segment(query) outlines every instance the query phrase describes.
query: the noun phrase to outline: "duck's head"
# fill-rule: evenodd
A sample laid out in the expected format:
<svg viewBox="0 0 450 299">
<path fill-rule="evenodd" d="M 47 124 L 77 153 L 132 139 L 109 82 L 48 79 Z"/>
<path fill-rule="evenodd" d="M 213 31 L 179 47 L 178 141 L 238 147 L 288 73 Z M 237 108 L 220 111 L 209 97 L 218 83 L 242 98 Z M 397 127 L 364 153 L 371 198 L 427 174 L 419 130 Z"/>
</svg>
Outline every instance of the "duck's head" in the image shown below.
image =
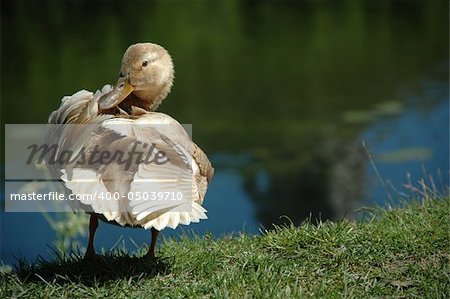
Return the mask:
<svg viewBox="0 0 450 299">
<path fill-rule="evenodd" d="M 126 105 L 128 100 L 131 104 L 136 105 L 149 111 L 154 111 L 166 97 L 170 91 L 173 82 L 174 74 L 174 70 L 171 57 L 167 51 L 162 47 L 156 44 L 150 43 L 139 43 L 130 46 L 126 51 L 123 57 L 120 72 L 120 76 L 112 92 L 99 100 L 99 106 L 100 110 L 107 110 L 120 105 Z"/>
</svg>

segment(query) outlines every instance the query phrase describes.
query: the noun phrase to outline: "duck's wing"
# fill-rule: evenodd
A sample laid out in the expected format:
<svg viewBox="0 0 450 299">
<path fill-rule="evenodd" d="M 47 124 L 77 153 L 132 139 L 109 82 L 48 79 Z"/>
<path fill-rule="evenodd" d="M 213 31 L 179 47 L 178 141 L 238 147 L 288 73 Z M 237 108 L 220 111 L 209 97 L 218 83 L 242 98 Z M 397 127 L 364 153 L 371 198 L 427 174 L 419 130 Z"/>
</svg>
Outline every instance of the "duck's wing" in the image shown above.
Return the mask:
<svg viewBox="0 0 450 299">
<path fill-rule="evenodd" d="M 193 158 L 195 162 L 199 169 L 198 173 L 195 177 L 196 182 L 199 192 L 199 203 L 202 204 L 207 190 L 208 185 L 210 182 L 214 174 L 214 169 L 211 164 L 207 156 L 200 147 L 193 142 Z"/>
<path fill-rule="evenodd" d="M 101 180 L 101 175 L 98 171 L 100 166 L 89 162 L 89 153 L 96 144 L 101 148 L 106 148 L 122 137 L 115 133 L 108 132 L 101 127 L 101 123 L 114 117 L 110 115 L 98 114 L 98 99 L 112 90 L 111 86 L 107 85 L 95 93 L 84 90 L 79 91 L 71 96 L 64 97 L 59 108 L 50 114 L 45 139 L 47 146 L 56 146 L 57 150 L 54 156 L 46 155 L 47 165 L 55 177 L 63 180 L 66 188 L 78 199 L 69 201 L 73 208 L 80 208 L 89 212 L 101 211 L 108 220 L 114 220 L 118 216 L 120 209 L 117 201 L 107 201 L 95 200 L 95 197 L 106 197 L 108 193 L 108 188 Z M 66 153 L 71 153 L 69 161 L 62 157 Z M 64 162 L 54 162 L 55 160 Z"/>
<path fill-rule="evenodd" d="M 75 156 L 89 139 L 89 137 L 95 129 L 104 121 L 113 117 L 112 115 L 103 115 L 98 113 L 98 99 L 103 95 L 111 91 L 111 86 L 106 85 L 95 93 L 84 90 L 79 91 L 71 96 L 66 96 L 61 100 L 61 104 L 59 108 L 51 113 L 48 120 L 48 126 L 46 131 L 45 140 L 46 145 L 51 146 L 55 146 L 59 150 L 55 153 L 58 157 L 61 152 L 67 151 L 71 151 Z M 48 166 L 54 175 L 61 175 L 61 165 L 56 165 L 50 162 L 50 156 L 45 157 Z"/>
<path fill-rule="evenodd" d="M 167 226 L 174 228 L 179 224 L 188 224 L 192 222 L 197 222 L 201 219 L 206 219 L 205 210 L 199 205 L 202 203 L 207 184 L 206 178 L 200 189 L 197 178 L 200 174 L 198 165 L 194 158 L 194 144 L 184 129 L 176 120 L 162 113 L 148 113 L 135 120 L 123 120 L 115 119 L 104 122 L 103 126 L 126 136 L 132 136 L 139 142 L 152 146 L 156 151 L 164 153 L 165 158 L 164 163 L 140 163 L 131 183 L 129 191 L 131 195 L 129 199 L 130 213 L 135 217 L 139 224 L 147 228 L 152 227 L 162 229 Z"/>
<path fill-rule="evenodd" d="M 86 90 L 81 90 L 70 96 L 66 96 L 62 98 L 60 107 L 51 113 L 48 120 L 48 124 L 56 124 L 60 125 L 65 124 L 84 124 L 93 122 L 97 123 L 101 122 L 105 118 L 111 118 L 107 115 L 98 115 L 98 100 L 104 95 L 112 91 L 112 86 L 106 84 L 102 89 L 95 92 L 95 94 Z M 99 120 L 95 120 L 98 116 Z"/>
</svg>

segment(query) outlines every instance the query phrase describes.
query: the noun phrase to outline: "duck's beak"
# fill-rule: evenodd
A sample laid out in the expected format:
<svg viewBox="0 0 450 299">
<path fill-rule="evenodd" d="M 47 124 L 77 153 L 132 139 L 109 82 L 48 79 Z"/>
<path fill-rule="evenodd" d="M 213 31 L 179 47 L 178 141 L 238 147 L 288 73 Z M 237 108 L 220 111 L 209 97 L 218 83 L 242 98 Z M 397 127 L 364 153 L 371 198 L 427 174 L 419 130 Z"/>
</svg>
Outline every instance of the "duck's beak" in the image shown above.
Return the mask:
<svg viewBox="0 0 450 299">
<path fill-rule="evenodd" d="M 105 95 L 100 98 L 98 104 L 100 110 L 107 110 L 117 106 L 135 89 L 130 83 L 129 76 L 124 77 L 120 77 L 112 91 Z"/>
</svg>

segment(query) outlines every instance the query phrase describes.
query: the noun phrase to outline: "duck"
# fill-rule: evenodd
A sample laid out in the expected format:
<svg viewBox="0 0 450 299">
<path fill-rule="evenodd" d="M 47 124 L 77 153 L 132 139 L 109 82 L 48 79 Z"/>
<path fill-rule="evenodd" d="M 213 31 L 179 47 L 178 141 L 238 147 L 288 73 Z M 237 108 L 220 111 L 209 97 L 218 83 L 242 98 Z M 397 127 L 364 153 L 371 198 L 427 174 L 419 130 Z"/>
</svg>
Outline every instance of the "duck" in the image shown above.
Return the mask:
<svg viewBox="0 0 450 299">
<path fill-rule="evenodd" d="M 99 225 L 99 220 L 111 224 L 130 227 L 140 227 L 151 230 L 151 241 L 146 256 L 154 259 L 157 239 L 159 232 L 168 227 L 174 229 L 180 225 L 188 225 L 207 218 L 203 204 L 208 185 L 214 175 L 214 170 L 207 156 L 199 146 L 193 142 L 185 127 L 172 117 L 156 110 L 170 92 L 174 79 L 174 68 L 172 58 L 166 49 L 156 43 L 137 43 L 128 47 L 123 56 L 118 81 L 113 85 L 105 85 L 94 93 L 86 90 L 81 90 L 70 96 L 63 97 L 59 108 L 50 114 L 46 136 L 46 144 L 58 146 L 56 151 L 46 156 L 45 160 L 50 171 L 61 180 L 67 193 L 77 200 L 70 201 L 72 208 L 90 214 L 88 243 L 84 258 L 91 259 L 96 256 L 94 245 L 95 234 Z M 60 159 L 68 153 L 71 159 Z"/>
</svg>

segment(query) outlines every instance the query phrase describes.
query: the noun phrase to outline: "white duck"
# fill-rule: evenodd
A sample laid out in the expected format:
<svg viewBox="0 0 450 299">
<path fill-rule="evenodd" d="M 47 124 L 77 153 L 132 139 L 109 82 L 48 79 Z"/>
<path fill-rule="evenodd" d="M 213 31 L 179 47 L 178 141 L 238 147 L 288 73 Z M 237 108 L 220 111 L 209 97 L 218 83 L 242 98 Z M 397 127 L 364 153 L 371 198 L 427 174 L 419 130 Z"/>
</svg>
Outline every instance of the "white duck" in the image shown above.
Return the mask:
<svg viewBox="0 0 450 299">
<path fill-rule="evenodd" d="M 49 128 L 47 135 L 47 144 L 56 144 L 60 155 L 66 150 L 70 150 L 77 158 L 67 163 L 50 163 L 51 157 L 46 158 L 47 164 L 65 183 L 70 192 L 77 195 L 89 194 L 98 196 L 96 200 L 88 200 L 85 196 L 76 202 L 77 206 L 90 213 L 89 239 L 85 258 L 92 258 L 95 254 L 93 242 L 99 219 L 107 222 L 124 226 L 151 228 L 152 238 L 147 255 L 153 258 L 158 232 L 166 227 L 176 228 L 180 224 L 188 224 L 207 218 L 202 205 L 208 184 L 212 177 L 214 170 L 205 154 L 190 138 L 183 127 L 174 119 L 165 114 L 153 112 L 166 97 L 170 91 L 173 82 L 174 74 L 172 59 L 163 47 L 150 43 L 138 43 L 130 46 L 124 54 L 121 67 L 120 78 L 114 87 L 107 85 L 94 94 L 85 90 L 80 91 L 71 96 L 63 98 L 60 108 L 52 113 L 49 118 Z M 132 163 L 119 163 L 118 160 L 94 159 L 96 149 L 99 156 L 102 152 L 109 152 L 111 157 L 116 152 L 128 153 Z M 142 157 L 132 153 L 133 151 L 148 152 L 150 143 L 155 148 L 152 158 L 153 163 L 144 163 Z M 168 196 L 172 199 L 161 200 L 155 199 L 155 190 Z M 118 199 L 106 201 L 106 196 Z M 160 158 L 163 163 L 154 163 Z"/>
</svg>

